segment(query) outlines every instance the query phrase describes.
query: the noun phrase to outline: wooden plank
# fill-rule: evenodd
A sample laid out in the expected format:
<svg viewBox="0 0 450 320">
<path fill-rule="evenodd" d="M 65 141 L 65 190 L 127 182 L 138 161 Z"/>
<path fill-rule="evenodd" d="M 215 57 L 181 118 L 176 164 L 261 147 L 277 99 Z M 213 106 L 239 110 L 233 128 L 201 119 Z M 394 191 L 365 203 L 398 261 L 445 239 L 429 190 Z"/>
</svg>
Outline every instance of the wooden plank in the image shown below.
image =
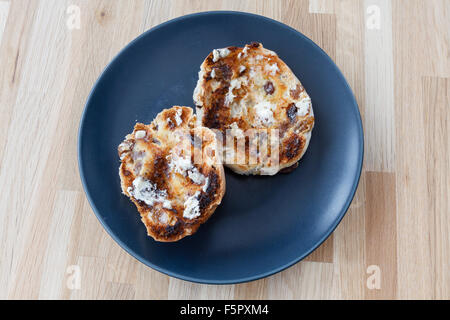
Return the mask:
<svg viewBox="0 0 450 320">
<path fill-rule="evenodd" d="M 364 174 L 362 174 L 358 189 L 352 204 L 349 210 L 334 233 L 335 250 L 333 259 L 334 263 L 334 272 L 339 274 L 339 282 L 340 297 L 346 299 L 353 299 L 360 298 L 364 295 L 365 281 L 364 252 L 365 248 L 365 221 L 364 217 L 365 209 Z M 359 106 L 362 118 L 364 123 L 365 112 L 364 59 L 364 7 L 361 1 L 346 0 L 335 3 L 336 21 L 336 62 L 349 84 L 352 88 Z"/>
<path fill-rule="evenodd" d="M 6 25 L 6 23 L 8 16 L 9 11 L 10 3 L 9 1 L 0 1 L 0 43 L 1 45 L 3 33 Z"/>
<path fill-rule="evenodd" d="M 49 232 L 49 236 L 45 253 L 45 258 L 40 282 L 39 299 L 60 299 L 66 283 L 66 272 L 64 272 L 70 264 L 69 261 L 69 248 L 71 237 L 70 230 L 74 221 L 76 221 L 74 217 L 79 211 L 80 204 L 82 204 L 84 199 L 81 193 L 73 191 L 59 191 L 56 196 L 55 202 L 55 206 L 53 210 L 53 217 Z"/>
<path fill-rule="evenodd" d="M 10 6 L 8 17 L 11 22 L 13 18 L 16 23 L 8 23 L 5 27 L 0 46 L 0 59 L 2 67 L 2 71 L 0 74 L 0 105 L 2 106 L 0 114 L 0 163 L 3 162 L 6 154 L 5 147 L 8 135 L 11 119 L 19 85 L 19 80 L 22 74 L 22 66 L 27 53 L 28 43 L 32 26 L 34 22 L 34 13 L 37 2 L 24 2 L 16 1 Z M 18 253 L 16 235 L 13 229 L 9 226 L 14 223 L 14 216 L 21 216 L 22 211 L 18 210 L 19 204 L 9 197 L 9 190 L 1 206 L 0 223 L 0 250 L 2 253 L 2 259 L 0 259 L 0 297 L 4 299 L 7 298 L 11 275 L 15 272 L 15 267 L 14 252 Z M 0 165 L 0 173 L 2 165 Z"/>
<path fill-rule="evenodd" d="M 364 124 L 365 130 L 365 168 L 370 171 L 394 172 L 395 166 L 395 126 L 394 91 L 392 37 L 392 12 L 390 0 L 365 0 L 364 3 L 366 21 L 364 38 L 365 38 L 364 64 L 365 78 L 365 120 Z"/>
<path fill-rule="evenodd" d="M 450 117 L 449 113 L 450 99 L 450 78 L 434 78 L 426 77 L 422 79 L 423 101 L 425 120 L 425 140 L 427 141 L 425 155 L 425 162 L 427 166 L 427 181 L 426 179 L 428 202 L 427 212 L 430 220 L 429 241 L 431 264 L 429 271 L 432 277 L 433 291 L 431 298 L 436 299 L 450 299 L 450 219 L 449 215 L 450 207 L 449 189 L 450 185 Z"/>
<path fill-rule="evenodd" d="M 10 260 L 12 271 L 9 278 L 9 298 L 20 297 L 38 298 L 43 255 L 38 253 L 46 248 L 55 192 L 52 186 L 59 162 L 59 143 L 53 145 L 47 141 L 52 141 L 52 134 L 58 126 L 61 109 L 61 90 L 60 85 L 64 83 L 67 75 L 66 54 L 70 41 L 65 32 L 64 22 L 60 16 L 53 15 L 50 8 L 63 10 L 65 3 L 61 1 L 40 2 L 35 14 L 35 20 L 28 45 L 33 54 L 29 55 L 23 65 L 23 78 L 18 89 L 14 107 L 10 116 L 10 123 L 8 132 L 9 138 L 6 142 L 0 171 L 1 191 L 0 212 L 16 211 L 22 213 L 2 225 L 9 237 L 11 253 Z M 12 170 L 18 163 L 23 163 L 23 167 Z M 36 65 L 40 66 L 41 70 L 36 69 Z M 12 83 L 17 78 L 13 75 Z M 23 195 L 28 195 L 25 202 Z M 35 265 L 31 270 L 28 265 Z M 54 157 L 49 159 L 51 152 Z"/>
<path fill-rule="evenodd" d="M 429 239 L 443 236 L 437 234 L 434 225 L 434 219 L 429 210 L 429 192 L 427 182 L 429 171 L 426 159 L 431 141 L 426 140 L 426 132 L 431 124 L 426 123 L 426 110 L 422 76 L 431 73 L 438 74 L 445 73 L 447 70 L 437 70 L 437 63 L 441 58 L 442 53 L 437 52 L 434 37 L 429 38 L 429 34 L 439 33 L 438 27 L 431 24 L 433 15 L 439 15 L 437 7 L 445 12 L 448 8 L 448 2 L 435 1 L 428 5 L 421 1 L 410 1 L 408 6 L 404 6 L 401 1 L 394 1 L 393 6 L 393 25 L 395 97 L 396 137 L 396 174 L 397 194 L 397 230 L 398 252 L 398 298 L 405 299 L 431 299 L 435 294 L 434 275 L 430 268 L 435 260 Z M 440 151 L 432 149 L 434 154 Z"/>
<path fill-rule="evenodd" d="M 365 219 L 365 233 L 366 237 L 365 241 L 366 247 L 365 251 L 366 269 L 372 274 L 370 266 L 374 266 L 379 269 L 380 275 L 380 285 L 368 286 L 366 280 L 366 286 L 365 297 L 369 299 L 395 299 L 397 292 L 397 252 L 396 229 L 396 189 L 395 174 L 391 173 L 371 172 L 366 172 L 366 179 L 365 188 L 366 196 Z M 378 277 L 377 273 L 374 277 Z"/>
</svg>

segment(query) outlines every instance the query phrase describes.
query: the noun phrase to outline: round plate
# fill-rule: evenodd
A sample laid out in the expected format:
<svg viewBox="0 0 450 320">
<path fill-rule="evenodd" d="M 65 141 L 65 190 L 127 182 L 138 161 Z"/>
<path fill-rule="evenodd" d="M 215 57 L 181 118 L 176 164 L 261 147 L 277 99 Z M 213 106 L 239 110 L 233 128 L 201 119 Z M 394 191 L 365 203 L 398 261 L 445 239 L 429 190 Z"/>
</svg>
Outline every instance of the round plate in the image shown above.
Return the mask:
<svg viewBox="0 0 450 320">
<path fill-rule="evenodd" d="M 314 250 L 331 234 L 346 212 L 357 188 L 363 160 L 363 132 L 357 103 L 344 77 L 327 54 L 309 39 L 294 29 L 265 17 L 239 12 L 205 12 L 186 16 L 164 23 L 148 31 L 130 43 L 107 67 L 95 85 L 88 99 L 80 124 L 78 152 L 80 173 L 86 193 L 93 210 L 108 233 L 127 251 L 141 262 L 168 275 L 195 282 L 220 284 L 244 282 L 264 277 L 280 271 L 298 262 Z M 311 97 L 316 121 L 309 147 L 298 168 L 291 173 L 265 177 L 241 176 L 226 170 L 227 190 L 222 202 L 210 219 L 193 235 L 174 243 L 158 243 L 148 236 L 135 207 L 129 199 L 121 194 L 117 148 L 127 134 L 131 132 L 136 121 L 148 124 L 162 109 L 177 105 L 193 106 L 192 96 L 201 63 L 212 49 L 230 46 L 241 46 L 254 41 L 262 42 L 264 47 L 277 52 L 298 77 Z"/>
</svg>

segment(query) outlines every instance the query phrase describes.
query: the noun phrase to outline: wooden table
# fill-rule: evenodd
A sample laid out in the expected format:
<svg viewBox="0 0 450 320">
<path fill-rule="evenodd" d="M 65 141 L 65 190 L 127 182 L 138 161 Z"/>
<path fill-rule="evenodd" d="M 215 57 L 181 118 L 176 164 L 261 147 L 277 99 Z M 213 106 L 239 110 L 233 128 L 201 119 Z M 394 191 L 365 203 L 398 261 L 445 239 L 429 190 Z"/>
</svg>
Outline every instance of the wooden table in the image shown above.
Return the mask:
<svg viewBox="0 0 450 320">
<path fill-rule="evenodd" d="M 164 299 L 193 298 L 202 299 L 319 298 L 332 299 L 389 298 L 450 299 L 449 187 L 450 181 L 450 1 L 407 1 L 369 0 L 363 1 L 299 0 L 283 1 L 209 0 L 137 1 L 107 0 L 0 0 L 0 298 L 77 298 Z M 246 284 L 219 286 L 194 284 L 168 277 L 144 266 L 121 249 L 102 228 L 92 212 L 82 189 L 77 166 L 77 131 L 82 110 L 90 89 L 104 67 L 127 43 L 149 28 L 169 19 L 189 13 L 217 9 L 246 11 L 268 16 L 294 27 L 312 39 L 330 55 L 344 73 L 358 100 L 365 130 L 365 163 L 358 190 L 348 213 L 331 237 L 307 259 L 276 275 Z"/>
</svg>

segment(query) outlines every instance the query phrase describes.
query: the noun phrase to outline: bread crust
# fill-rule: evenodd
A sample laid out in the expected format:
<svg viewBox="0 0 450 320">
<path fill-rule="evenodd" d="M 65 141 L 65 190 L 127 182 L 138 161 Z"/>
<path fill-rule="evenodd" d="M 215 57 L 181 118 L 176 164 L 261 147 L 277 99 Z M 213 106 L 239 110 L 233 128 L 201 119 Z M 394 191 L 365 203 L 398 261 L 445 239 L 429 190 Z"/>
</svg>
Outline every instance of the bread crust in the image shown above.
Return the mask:
<svg viewBox="0 0 450 320">
<path fill-rule="evenodd" d="M 208 55 L 200 67 L 199 77 L 193 98 L 196 106 L 197 124 L 218 130 L 221 134 L 223 139 L 219 139 L 224 151 L 223 163 L 234 171 L 240 174 L 273 175 L 285 168 L 292 167 L 301 159 L 308 147 L 315 122 L 311 100 L 301 83 L 288 66 L 274 52 L 264 48 L 261 43 L 253 43 L 242 48 L 238 47 L 231 47 L 215 50 Z M 269 137 L 267 150 L 268 156 L 278 150 L 278 159 L 264 158 L 258 154 L 252 155 L 258 159 L 256 164 L 250 161 L 251 151 L 249 137 L 245 134 L 249 131 L 272 134 L 273 130 L 277 130 L 275 135 Z M 245 149 L 238 149 L 236 143 L 234 149 L 227 148 L 224 136 L 230 134 L 235 137 L 242 136 L 243 132 L 245 140 Z M 246 159 L 240 162 L 235 159 Z M 231 157 L 226 154 L 232 153 Z"/>
<path fill-rule="evenodd" d="M 191 108 L 187 107 L 174 106 L 159 113 L 152 123 L 148 125 L 137 123 L 132 131 L 118 147 L 118 151 L 121 162 L 119 169 L 122 191 L 136 206 L 149 235 L 157 241 L 166 242 L 177 241 L 196 232 L 201 224 L 205 223 L 220 203 L 225 193 L 225 181 L 224 170 L 216 151 L 217 145 L 214 133 L 210 129 L 203 127 L 195 127 L 195 117 Z"/>
</svg>

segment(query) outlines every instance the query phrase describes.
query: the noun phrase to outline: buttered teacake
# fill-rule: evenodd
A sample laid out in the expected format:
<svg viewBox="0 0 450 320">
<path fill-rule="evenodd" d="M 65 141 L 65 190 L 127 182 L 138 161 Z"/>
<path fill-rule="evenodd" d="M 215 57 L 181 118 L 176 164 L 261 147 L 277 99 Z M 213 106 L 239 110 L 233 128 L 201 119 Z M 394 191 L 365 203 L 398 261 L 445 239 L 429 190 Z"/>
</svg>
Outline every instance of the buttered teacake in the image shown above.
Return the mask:
<svg viewBox="0 0 450 320">
<path fill-rule="evenodd" d="M 175 106 L 159 113 L 152 123 L 148 125 L 137 123 L 132 131 L 118 147 L 118 151 L 121 162 L 119 173 L 121 181 L 122 192 L 135 204 L 146 227 L 148 235 L 159 241 L 176 241 L 197 231 L 200 225 L 210 217 L 220 203 L 225 191 L 225 180 L 223 167 L 218 158 L 217 150 L 217 144 L 214 133 L 210 129 L 203 127 L 195 127 L 195 117 L 191 108 Z"/>
<path fill-rule="evenodd" d="M 222 133 L 220 141 L 223 145 L 224 164 L 239 174 L 272 175 L 286 168 L 293 168 L 304 154 L 309 144 L 314 123 L 314 117 L 311 100 L 301 83 L 288 66 L 274 52 L 264 48 L 261 43 L 253 43 L 244 47 L 230 47 L 213 50 L 206 58 L 200 67 L 199 78 L 193 96 L 196 106 L 197 124 L 217 130 Z M 246 138 L 244 148 L 239 148 L 237 143 L 227 144 L 226 134 Z M 257 138 L 260 146 L 251 149 L 252 141 Z M 262 157 L 261 151 L 265 152 L 270 156 Z M 272 155 L 278 150 L 276 161 Z M 267 146 L 261 148 L 261 142 L 265 139 L 262 144 Z M 235 159 L 244 159 L 241 163 Z"/>
</svg>

